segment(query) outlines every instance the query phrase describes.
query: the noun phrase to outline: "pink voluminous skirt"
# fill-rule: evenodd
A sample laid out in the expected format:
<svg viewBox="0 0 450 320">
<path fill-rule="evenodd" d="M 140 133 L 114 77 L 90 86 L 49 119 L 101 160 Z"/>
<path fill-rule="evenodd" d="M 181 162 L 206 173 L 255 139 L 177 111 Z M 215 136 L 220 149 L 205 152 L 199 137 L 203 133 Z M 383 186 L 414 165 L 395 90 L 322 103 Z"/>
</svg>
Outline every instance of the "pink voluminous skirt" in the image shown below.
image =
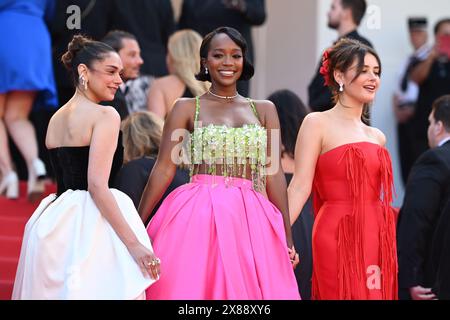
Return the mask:
<svg viewBox="0 0 450 320">
<path fill-rule="evenodd" d="M 300 299 L 298 288 L 288 253 L 282 214 L 267 198 L 252 189 L 252 182 L 245 179 L 205 175 L 194 175 L 190 183 L 177 188 L 165 199 L 160 208 L 150 222 L 147 230 L 152 242 L 155 253 L 161 260 L 161 278 L 147 290 L 147 299 L 176 299 L 189 300 L 218 299 L 222 300 L 269 299 Z"/>
</svg>

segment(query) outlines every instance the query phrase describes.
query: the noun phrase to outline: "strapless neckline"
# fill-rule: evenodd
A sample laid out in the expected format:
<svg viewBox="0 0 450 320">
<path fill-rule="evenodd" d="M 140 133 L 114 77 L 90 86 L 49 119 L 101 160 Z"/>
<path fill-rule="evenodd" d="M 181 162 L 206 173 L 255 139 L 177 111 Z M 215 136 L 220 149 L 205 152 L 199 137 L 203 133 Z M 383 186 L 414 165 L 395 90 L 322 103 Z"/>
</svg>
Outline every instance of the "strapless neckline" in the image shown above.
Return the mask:
<svg viewBox="0 0 450 320">
<path fill-rule="evenodd" d="M 384 147 L 377 143 L 366 141 L 358 141 L 360 142 L 356 142 L 346 143 L 333 148 L 319 155 L 319 157 L 321 157 L 333 152 L 349 146 L 354 145 L 366 144 L 372 146 L 374 146 L 380 148 L 384 148 Z"/>
</svg>

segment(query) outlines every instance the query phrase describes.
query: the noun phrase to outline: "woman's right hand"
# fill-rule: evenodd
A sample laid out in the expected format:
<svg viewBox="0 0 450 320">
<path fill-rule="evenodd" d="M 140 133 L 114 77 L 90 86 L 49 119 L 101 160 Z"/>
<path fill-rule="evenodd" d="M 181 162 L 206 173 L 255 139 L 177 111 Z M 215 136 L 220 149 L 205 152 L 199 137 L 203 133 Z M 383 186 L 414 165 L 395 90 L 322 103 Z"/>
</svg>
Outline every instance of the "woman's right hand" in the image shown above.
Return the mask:
<svg viewBox="0 0 450 320">
<path fill-rule="evenodd" d="M 409 289 L 412 300 L 437 300 L 436 295 L 433 293 L 431 288 L 425 288 L 420 286 L 416 286 Z"/>
<path fill-rule="evenodd" d="M 294 246 L 293 245 L 290 249 L 288 246 L 288 251 L 290 259 L 290 261 L 293 267 L 293 269 L 295 269 L 297 265 L 298 265 L 300 261 L 299 259 L 299 255 L 296 251 Z"/>
<path fill-rule="evenodd" d="M 140 267 L 142 272 L 145 276 L 149 276 L 151 279 L 158 280 L 160 275 L 160 259 L 156 257 L 154 253 L 150 250 L 138 242 L 138 243 L 127 246 L 130 253 Z"/>
</svg>

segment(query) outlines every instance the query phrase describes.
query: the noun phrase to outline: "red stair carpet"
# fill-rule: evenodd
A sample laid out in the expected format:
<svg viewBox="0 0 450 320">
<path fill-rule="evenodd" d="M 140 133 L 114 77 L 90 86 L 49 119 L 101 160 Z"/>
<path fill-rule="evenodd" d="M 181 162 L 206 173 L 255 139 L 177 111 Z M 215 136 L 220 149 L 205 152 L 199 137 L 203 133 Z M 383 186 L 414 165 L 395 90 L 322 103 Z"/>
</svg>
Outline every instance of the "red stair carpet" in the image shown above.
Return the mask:
<svg viewBox="0 0 450 320">
<path fill-rule="evenodd" d="M 39 201 L 31 203 L 26 200 L 26 182 L 20 182 L 20 198 L 16 200 L 7 200 L 4 196 L 0 196 L 0 300 L 7 300 L 11 298 L 14 280 L 19 257 L 24 229 L 26 223 L 39 204 Z M 44 196 L 56 192 L 56 185 L 52 184 L 48 184 Z"/>
</svg>

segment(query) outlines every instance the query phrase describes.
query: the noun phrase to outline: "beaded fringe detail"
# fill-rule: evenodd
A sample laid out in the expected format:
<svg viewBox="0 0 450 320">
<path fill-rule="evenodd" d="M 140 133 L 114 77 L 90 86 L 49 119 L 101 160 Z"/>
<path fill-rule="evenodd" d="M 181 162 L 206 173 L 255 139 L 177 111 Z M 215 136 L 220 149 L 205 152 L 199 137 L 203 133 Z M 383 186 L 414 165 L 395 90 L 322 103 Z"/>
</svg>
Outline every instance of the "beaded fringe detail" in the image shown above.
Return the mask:
<svg viewBox="0 0 450 320">
<path fill-rule="evenodd" d="M 211 124 L 205 127 L 195 127 L 191 136 L 190 147 L 187 148 L 191 151 L 190 176 L 195 174 L 194 169 L 195 165 L 206 164 L 208 174 L 217 175 L 217 165 L 223 165 L 223 175 L 228 178 L 237 177 L 246 178 L 246 166 L 249 165 L 251 169 L 251 176 L 253 188 L 258 191 L 265 189 L 265 174 L 267 143 L 267 133 L 264 127 L 256 124 L 247 124 L 237 128 L 230 127 L 223 125 L 215 125 Z"/>
</svg>

